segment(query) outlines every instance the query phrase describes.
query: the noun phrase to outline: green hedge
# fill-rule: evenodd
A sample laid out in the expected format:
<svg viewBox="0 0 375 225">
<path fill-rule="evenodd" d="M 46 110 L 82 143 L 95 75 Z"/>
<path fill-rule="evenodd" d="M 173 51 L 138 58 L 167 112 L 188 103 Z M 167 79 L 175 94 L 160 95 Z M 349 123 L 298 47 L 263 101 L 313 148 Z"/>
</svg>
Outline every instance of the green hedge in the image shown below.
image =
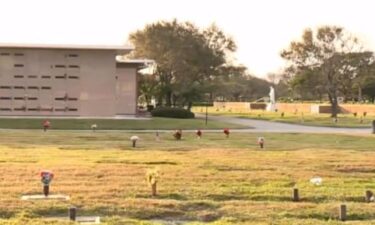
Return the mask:
<svg viewBox="0 0 375 225">
<path fill-rule="evenodd" d="M 193 118 L 195 117 L 194 113 L 191 112 L 185 109 L 181 108 L 162 107 L 159 107 L 151 111 L 151 115 L 154 117 L 160 117 L 177 118 Z"/>
<path fill-rule="evenodd" d="M 265 110 L 267 106 L 267 104 L 265 103 L 250 103 L 250 109 L 259 110 Z"/>
<path fill-rule="evenodd" d="M 199 107 L 206 106 L 210 107 L 211 105 L 211 107 L 214 106 L 213 102 L 206 103 L 204 102 L 197 102 L 193 103 L 193 106 Z"/>
</svg>

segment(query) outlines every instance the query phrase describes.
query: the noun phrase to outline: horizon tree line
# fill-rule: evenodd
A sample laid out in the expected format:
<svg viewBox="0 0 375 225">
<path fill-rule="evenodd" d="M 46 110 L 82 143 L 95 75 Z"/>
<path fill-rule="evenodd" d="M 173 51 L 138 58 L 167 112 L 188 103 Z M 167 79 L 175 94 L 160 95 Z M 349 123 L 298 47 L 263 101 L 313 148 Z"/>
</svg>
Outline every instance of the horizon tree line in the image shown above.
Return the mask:
<svg viewBox="0 0 375 225">
<path fill-rule="evenodd" d="M 345 101 L 362 101 L 366 100 L 374 102 L 375 94 L 375 62 L 373 52 L 366 50 L 361 42 L 352 34 L 341 27 L 335 26 L 322 26 L 315 29 L 306 29 L 303 33 L 301 39 L 290 43 L 289 47 L 281 51 L 280 56 L 287 62 L 283 71 L 276 74 L 267 75 L 268 80 L 258 78 L 248 72 L 246 67 L 237 64 L 234 57 L 237 46 L 233 39 L 214 24 L 206 28 L 202 29 L 189 22 L 161 21 L 146 25 L 143 29 L 135 31 L 129 37 L 129 41 L 136 47 L 129 57 L 153 59 L 155 64 L 151 74 L 141 76 L 139 87 L 141 99 L 147 104 L 151 104 L 151 99 L 155 99 L 158 105 L 191 108 L 195 102 L 211 102 L 215 100 L 228 101 L 254 101 L 268 95 L 270 85 L 275 87 L 278 99 L 287 99 L 329 101 L 332 107 L 332 116 L 336 117 L 339 110 L 339 97 Z"/>
</svg>

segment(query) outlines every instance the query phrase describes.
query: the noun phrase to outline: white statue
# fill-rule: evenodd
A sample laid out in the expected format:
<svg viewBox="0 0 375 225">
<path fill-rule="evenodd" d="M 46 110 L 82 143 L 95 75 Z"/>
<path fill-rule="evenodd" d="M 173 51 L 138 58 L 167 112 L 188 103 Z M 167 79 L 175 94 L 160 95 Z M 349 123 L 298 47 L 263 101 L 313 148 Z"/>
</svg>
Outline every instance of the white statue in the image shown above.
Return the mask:
<svg viewBox="0 0 375 225">
<path fill-rule="evenodd" d="M 271 85 L 269 95 L 270 101 L 267 105 L 267 106 L 266 110 L 269 111 L 274 112 L 276 111 L 276 107 L 275 92 L 274 88 Z"/>
<path fill-rule="evenodd" d="M 269 94 L 270 98 L 270 102 L 273 104 L 275 104 L 275 92 L 273 87 L 271 85 L 270 89 L 270 93 Z"/>
</svg>

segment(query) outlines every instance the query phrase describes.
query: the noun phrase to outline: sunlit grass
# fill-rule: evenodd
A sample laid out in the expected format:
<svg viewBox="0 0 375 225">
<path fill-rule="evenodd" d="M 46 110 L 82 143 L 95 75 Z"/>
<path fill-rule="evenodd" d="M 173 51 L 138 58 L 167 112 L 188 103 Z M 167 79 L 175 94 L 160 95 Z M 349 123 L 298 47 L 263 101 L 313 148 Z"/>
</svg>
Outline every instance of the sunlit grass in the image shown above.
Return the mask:
<svg viewBox="0 0 375 225">
<path fill-rule="evenodd" d="M 213 107 L 208 107 L 208 112 L 210 115 L 214 115 L 233 116 L 241 118 L 247 118 L 289 123 L 316 126 L 341 127 L 370 127 L 373 120 L 375 120 L 375 116 L 371 115 L 365 115 L 359 114 L 355 116 L 352 114 L 339 114 L 336 122 L 329 114 L 321 114 L 299 113 L 273 112 L 269 112 L 262 110 L 248 110 L 232 109 L 234 110 L 226 109 L 221 109 Z M 193 112 L 205 114 L 205 107 L 194 107 Z"/>
<path fill-rule="evenodd" d="M 79 215 L 98 215 L 107 224 L 145 224 L 161 224 L 167 221 L 182 221 L 196 224 L 210 221 L 215 224 L 337 224 L 338 206 L 343 202 L 347 204 L 350 223 L 361 224 L 369 224 L 375 222 L 374 205 L 363 202 L 365 189 L 375 189 L 375 153 L 373 149 L 375 138 L 371 136 L 355 136 L 304 134 L 259 134 L 231 133 L 229 140 L 221 133 L 203 133 L 203 139 L 197 140 L 194 133 L 183 132 L 183 138 L 180 142 L 173 139 L 172 132 L 160 133 L 161 140 L 157 142 L 154 134 L 137 134 L 140 138 L 136 148 L 132 148 L 129 138 L 135 133 L 117 132 L 80 132 L 50 131 L 0 131 L 0 200 L 2 224 L 45 224 L 49 221 L 55 224 L 63 224 L 50 217 L 67 217 L 67 210 L 70 205 L 78 206 Z M 51 192 L 71 195 L 71 202 L 46 201 L 28 202 L 19 200 L 22 194 L 33 194 L 42 192 L 38 174 L 41 169 L 51 169 L 56 173 L 51 185 Z M 160 173 L 157 197 L 152 197 L 150 188 L 145 178 L 147 170 L 156 168 Z M 291 201 L 292 187 L 299 187 L 302 201 L 297 203 Z M 321 176 L 324 183 L 320 186 L 315 186 L 308 181 L 312 176 Z M 265 150 L 260 150 L 256 143 L 258 135 L 264 136 L 266 141 Z"/>
</svg>

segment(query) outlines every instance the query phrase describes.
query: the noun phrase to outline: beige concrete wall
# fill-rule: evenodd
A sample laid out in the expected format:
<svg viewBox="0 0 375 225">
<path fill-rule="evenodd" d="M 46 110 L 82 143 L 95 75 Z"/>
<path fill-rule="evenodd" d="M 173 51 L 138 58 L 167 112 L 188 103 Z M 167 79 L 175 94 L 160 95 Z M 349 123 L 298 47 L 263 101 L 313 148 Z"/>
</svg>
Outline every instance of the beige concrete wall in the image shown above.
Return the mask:
<svg viewBox="0 0 375 225">
<path fill-rule="evenodd" d="M 227 110 L 231 109 L 234 110 L 249 110 L 250 108 L 250 103 L 248 102 L 214 102 L 214 107 L 219 108 L 225 108 Z"/>
<path fill-rule="evenodd" d="M 124 65 L 118 66 L 117 70 L 116 97 L 116 114 L 121 115 L 136 114 L 137 110 L 137 84 L 137 69 L 128 65 L 129 66 Z"/>
<path fill-rule="evenodd" d="M 311 111 L 312 104 L 304 103 L 276 103 L 276 107 L 279 112 L 294 113 L 302 113 L 300 112 L 306 113 L 310 113 Z"/>
<path fill-rule="evenodd" d="M 324 104 L 300 103 L 276 103 L 276 107 L 279 112 L 292 113 L 314 113 L 318 114 L 331 113 L 331 109 L 330 105 Z M 340 112 L 345 114 L 346 113 L 354 113 L 363 114 L 365 111 L 369 115 L 375 115 L 375 105 L 361 104 L 340 104 Z M 230 110 L 228 109 L 237 110 L 244 110 L 242 111 L 250 110 L 249 103 L 243 102 L 214 102 L 214 107 L 216 108 Z"/>
<path fill-rule="evenodd" d="M 114 52 L 108 51 L 102 51 L 98 52 L 85 52 L 81 60 L 81 81 L 80 98 L 81 116 L 113 116 L 116 114 L 115 99 L 116 90 L 115 89 L 116 82 L 115 78 L 116 74 L 116 64 Z"/>
<path fill-rule="evenodd" d="M 25 115 L 78 116 L 116 116 L 117 108 L 116 104 L 120 101 L 132 106 L 132 110 L 126 111 L 130 114 L 134 113 L 135 103 L 133 96 L 125 95 L 126 100 L 116 100 L 116 97 L 121 97 L 116 95 L 116 69 L 115 50 L 78 50 L 30 49 L 10 49 L 4 48 L 0 50 L 0 115 Z M 136 73 L 126 72 L 126 74 L 132 74 L 124 78 L 128 84 L 135 86 L 135 81 Z"/>
<path fill-rule="evenodd" d="M 340 104 L 341 110 L 344 113 L 358 113 L 356 114 L 361 115 L 365 112 L 370 115 L 375 115 L 375 105 L 353 104 L 342 104 L 341 106 Z"/>
</svg>

